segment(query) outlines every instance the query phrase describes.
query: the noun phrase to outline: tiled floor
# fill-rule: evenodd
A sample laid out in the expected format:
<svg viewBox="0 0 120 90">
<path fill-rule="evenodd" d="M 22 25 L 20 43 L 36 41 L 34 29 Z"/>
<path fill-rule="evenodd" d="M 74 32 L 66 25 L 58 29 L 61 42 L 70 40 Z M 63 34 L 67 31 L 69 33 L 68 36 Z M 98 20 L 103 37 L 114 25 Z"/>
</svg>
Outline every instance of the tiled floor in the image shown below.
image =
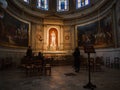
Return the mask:
<svg viewBox="0 0 120 90">
<path fill-rule="evenodd" d="M 70 66 L 58 66 L 56 67 L 52 67 L 52 72 L 51 76 L 37 75 L 30 76 L 26 76 L 25 72 L 20 69 L 14 69 L 4 70 L 0 71 L 0 90 L 89 90 L 82 87 L 88 83 L 88 71 L 82 69 L 79 73 L 75 73 L 72 67 Z M 91 82 L 97 86 L 98 87 L 93 90 L 120 90 L 120 68 L 119 70 L 107 68 L 103 67 L 103 70 L 100 72 L 95 72 L 91 73 Z M 71 73 L 70 75 L 65 75 L 68 74 Z"/>
</svg>

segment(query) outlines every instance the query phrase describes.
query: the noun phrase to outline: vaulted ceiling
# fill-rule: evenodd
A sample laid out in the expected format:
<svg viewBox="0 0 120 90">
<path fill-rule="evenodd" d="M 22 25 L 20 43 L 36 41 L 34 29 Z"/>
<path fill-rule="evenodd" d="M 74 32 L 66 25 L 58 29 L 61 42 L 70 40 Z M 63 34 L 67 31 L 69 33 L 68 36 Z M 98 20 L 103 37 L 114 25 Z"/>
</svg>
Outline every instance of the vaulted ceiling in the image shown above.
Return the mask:
<svg viewBox="0 0 120 90">
<path fill-rule="evenodd" d="M 97 12 L 101 12 L 101 13 L 105 11 L 110 5 L 112 5 L 115 0 L 91 0 L 91 1 L 90 5 L 84 8 L 80 9 L 77 10 L 75 7 L 75 0 L 70 0 L 70 7 L 69 11 L 63 12 L 57 12 L 56 9 L 56 2 L 52 2 L 54 1 L 52 0 L 49 1 L 50 5 L 49 4 L 50 8 L 48 11 L 41 10 L 35 7 L 35 3 L 33 2 L 36 0 L 31 0 L 33 3 L 29 5 L 28 5 L 21 0 L 7 0 L 8 2 L 8 6 L 7 11 L 8 11 L 14 14 L 15 15 L 25 19 L 28 20 L 32 19 L 32 21 L 36 20 L 35 21 L 46 19 L 51 19 L 66 20 L 64 21 L 78 19 L 80 20 L 89 18 L 94 17 L 99 13 Z"/>
</svg>

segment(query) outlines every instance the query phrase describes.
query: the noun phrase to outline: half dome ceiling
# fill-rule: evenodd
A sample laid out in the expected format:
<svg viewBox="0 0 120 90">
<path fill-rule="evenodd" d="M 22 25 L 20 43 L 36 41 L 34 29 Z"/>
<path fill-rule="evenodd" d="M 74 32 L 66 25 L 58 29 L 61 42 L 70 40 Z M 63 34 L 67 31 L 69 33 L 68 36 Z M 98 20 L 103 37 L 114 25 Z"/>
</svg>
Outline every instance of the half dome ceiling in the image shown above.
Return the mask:
<svg viewBox="0 0 120 90">
<path fill-rule="evenodd" d="M 51 0 L 49 0 L 49 10 L 47 11 L 41 10 L 35 7 L 35 3 L 34 1 L 36 0 L 31 0 L 32 2 L 33 3 L 29 5 L 24 2 L 22 1 L 24 0 L 7 0 L 9 5 L 9 6 L 8 10 L 13 12 L 13 13 L 17 12 L 18 13 L 25 13 L 32 16 L 39 18 L 46 18 L 61 19 L 65 19 L 63 20 L 79 18 L 90 15 L 92 13 L 93 13 L 102 7 L 105 7 L 107 2 L 114 1 L 112 0 L 90 0 L 90 5 L 85 7 L 81 9 L 76 9 L 75 6 L 75 0 L 70 0 L 69 3 L 70 1 L 69 6 L 69 11 L 61 12 L 57 12 L 56 9 L 56 4 L 56 0 L 54 0 L 54 2 L 55 1 L 54 3 L 53 1 L 53 0 Z"/>
</svg>

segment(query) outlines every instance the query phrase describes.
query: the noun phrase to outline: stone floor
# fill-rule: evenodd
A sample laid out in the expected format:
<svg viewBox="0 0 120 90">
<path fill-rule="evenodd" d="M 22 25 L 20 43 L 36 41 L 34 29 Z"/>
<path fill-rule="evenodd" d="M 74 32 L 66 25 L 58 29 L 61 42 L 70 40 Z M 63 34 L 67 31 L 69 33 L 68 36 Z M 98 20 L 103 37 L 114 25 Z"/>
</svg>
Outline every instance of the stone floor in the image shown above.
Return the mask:
<svg viewBox="0 0 120 90">
<path fill-rule="evenodd" d="M 0 71 L 0 90 L 89 90 L 87 89 L 82 87 L 88 83 L 88 71 L 82 69 L 79 73 L 75 73 L 72 67 L 70 66 L 55 66 L 57 67 L 52 67 L 52 72 L 51 76 L 39 75 L 38 74 L 30 76 L 26 76 L 25 72 L 18 68 L 8 69 L 10 70 L 4 70 Z M 120 70 L 107 68 L 103 67 L 103 70 L 100 72 L 92 72 L 91 75 L 91 80 L 92 84 L 96 85 L 97 86 L 94 90 L 120 90 Z M 90 89 L 92 90 L 94 89 Z"/>
</svg>

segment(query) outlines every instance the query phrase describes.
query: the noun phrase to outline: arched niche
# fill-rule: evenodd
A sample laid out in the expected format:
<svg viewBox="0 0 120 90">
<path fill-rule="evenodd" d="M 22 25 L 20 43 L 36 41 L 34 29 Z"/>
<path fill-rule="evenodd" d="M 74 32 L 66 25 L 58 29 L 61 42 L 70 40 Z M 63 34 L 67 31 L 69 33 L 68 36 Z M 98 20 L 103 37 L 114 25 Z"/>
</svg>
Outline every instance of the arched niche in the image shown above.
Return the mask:
<svg viewBox="0 0 120 90">
<path fill-rule="evenodd" d="M 48 38 L 49 36 L 48 42 L 49 46 L 48 44 L 50 50 L 57 50 L 58 46 L 58 32 L 56 28 L 50 28 L 48 34 L 49 35 Z"/>
</svg>

